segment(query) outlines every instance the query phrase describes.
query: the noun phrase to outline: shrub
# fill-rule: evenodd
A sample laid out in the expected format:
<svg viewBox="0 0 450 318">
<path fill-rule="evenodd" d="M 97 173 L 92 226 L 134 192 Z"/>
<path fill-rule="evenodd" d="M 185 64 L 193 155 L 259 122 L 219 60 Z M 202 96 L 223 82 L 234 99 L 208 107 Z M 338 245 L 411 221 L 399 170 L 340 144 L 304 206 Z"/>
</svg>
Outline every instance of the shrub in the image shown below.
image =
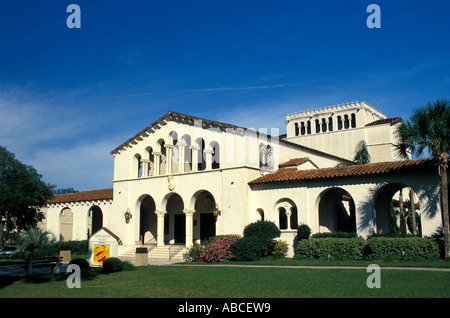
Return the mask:
<svg viewBox="0 0 450 318">
<path fill-rule="evenodd" d="M 363 258 L 364 242 L 363 238 L 353 238 L 349 239 L 337 238 L 310 238 L 312 239 L 299 241 L 296 250 L 296 257 L 304 259 L 309 259 L 313 258 L 318 259 L 328 259 L 329 254 L 330 259 L 339 260 L 360 260 Z"/>
<path fill-rule="evenodd" d="M 274 222 L 268 221 L 258 221 L 247 225 L 244 229 L 244 237 L 257 237 L 266 242 L 267 246 L 276 238 L 280 236 L 281 232 L 275 224 Z"/>
<path fill-rule="evenodd" d="M 75 264 L 79 266 L 80 268 L 81 269 L 88 270 L 90 267 L 88 260 L 81 258 L 75 258 L 70 261 L 69 264 Z"/>
<path fill-rule="evenodd" d="M 184 259 L 189 262 L 197 262 L 202 261 L 201 256 L 203 252 L 205 246 L 197 243 L 194 243 L 192 247 L 190 248 L 188 252 L 184 254 Z"/>
<path fill-rule="evenodd" d="M 315 239 L 322 238 L 357 238 L 357 234 L 353 232 L 325 232 L 321 233 L 316 233 L 311 236 L 311 238 L 317 238 Z"/>
<path fill-rule="evenodd" d="M 373 260 L 437 260 L 440 256 L 439 247 L 434 239 L 414 237 L 398 238 L 375 237 L 367 240 L 365 247 L 365 254 L 368 259 Z"/>
<path fill-rule="evenodd" d="M 288 243 L 285 241 L 280 240 L 276 240 L 274 246 L 273 245 L 272 255 L 276 258 L 285 258 L 288 251 Z"/>
<path fill-rule="evenodd" d="M 305 224 L 300 224 L 297 230 L 297 235 L 298 241 L 305 239 L 309 239 L 309 238 L 311 234 L 311 230 L 309 226 Z"/>
<path fill-rule="evenodd" d="M 216 237 L 209 241 L 209 243 L 203 247 L 202 251 L 201 249 L 200 259 L 206 262 L 222 262 L 226 260 L 230 260 L 234 258 L 231 248 L 232 244 L 236 242 L 240 237 L 236 235 L 229 235 L 227 236 L 220 236 Z"/>
<path fill-rule="evenodd" d="M 118 258 L 116 257 L 110 257 L 103 261 L 103 270 L 102 268 L 103 273 L 107 273 L 118 272 L 123 270 L 124 266 L 123 262 Z"/>
<path fill-rule="evenodd" d="M 231 246 L 231 250 L 234 255 L 236 260 L 241 261 L 255 261 L 266 255 L 267 255 L 268 249 L 267 241 L 256 236 L 245 236 L 238 240 Z"/>
</svg>

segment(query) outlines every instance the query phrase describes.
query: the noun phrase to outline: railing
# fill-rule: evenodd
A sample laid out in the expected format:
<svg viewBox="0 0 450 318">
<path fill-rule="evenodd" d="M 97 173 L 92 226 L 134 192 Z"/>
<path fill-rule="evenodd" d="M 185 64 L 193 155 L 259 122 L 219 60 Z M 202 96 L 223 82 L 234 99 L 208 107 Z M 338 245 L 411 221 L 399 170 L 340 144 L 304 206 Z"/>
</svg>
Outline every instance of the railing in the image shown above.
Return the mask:
<svg viewBox="0 0 450 318">
<path fill-rule="evenodd" d="M 149 253 L 152 250 L 157 247 L 157 243 L 155 242 L 157 242 L 155 237 L 152 238 L 146 242 L 141 245 L 141 247 L 147 247 Z"/>
<path fill-rule="evenodd" d="M 169 248 L 169 260 L 173 259 L 171 258 L 173 257 L 177 254 L 182 250 L 183 250 L 185 246 L 183 245 L 177 245 L 173 244 L 175 245 L 170 245 Z M 176 248 L 175 251 L 174 250 L 171 254 L 171 249 L 175 247 Z"/>
</svg>

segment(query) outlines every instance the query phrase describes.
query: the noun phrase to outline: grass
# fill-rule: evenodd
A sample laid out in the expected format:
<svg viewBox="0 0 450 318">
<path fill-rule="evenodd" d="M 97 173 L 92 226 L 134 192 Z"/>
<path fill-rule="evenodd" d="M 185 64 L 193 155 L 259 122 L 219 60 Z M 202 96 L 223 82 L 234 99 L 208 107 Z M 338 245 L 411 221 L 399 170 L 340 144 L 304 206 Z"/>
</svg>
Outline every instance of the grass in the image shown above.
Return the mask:
<svg viewBox="0 0 450 318">
<path fill-rule="evenodd" d="M 62 297 L 73 298 L 77 297 L 90 298 L 132 297 L 169 298 L 264 298 L 361 297 L 367 298 L 378 297 L 396 298 L 437 297 L 450 297 L 450 272 L 398 270 L 381 269 L 381 289 L 369 289 L 365 283 L 370 274 L 364 269 L 331 269 L 252 267 L 185 266 L 153 266 L 139 267 L 135 270 L 109 274 L 100 274 L 93 269 L 89 277 L 82 279 L 81 289 L 69 289 L 66 284 L 66 276 L 62 274 L 58 275 L 46 275 L 28 278 L 10 277 L 0 277 L 0 297 L 26 297 L 57 298 Z"/>
</svg>

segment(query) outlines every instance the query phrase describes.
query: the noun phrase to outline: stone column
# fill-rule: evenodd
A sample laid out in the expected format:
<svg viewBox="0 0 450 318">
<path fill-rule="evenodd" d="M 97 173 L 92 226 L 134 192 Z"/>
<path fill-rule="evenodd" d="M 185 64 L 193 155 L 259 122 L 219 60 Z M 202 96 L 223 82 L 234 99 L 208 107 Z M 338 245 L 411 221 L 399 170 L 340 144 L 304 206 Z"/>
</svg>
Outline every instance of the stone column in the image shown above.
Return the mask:
<svg viewBox="0 0 450 318">
<path fill-rule="evenodd" d="M 197 146 L 195 145 L 190 147 L 191 148 L 192 156 L 192 164 L 191 162 L 192 170 L 193 172 L 198 171 L 198 150 L 201 149 Z"/>
<path fill-rule="evenodd" d="M 211 170 L 212 168 L 212 159 L 213 149 L 205 149 L 206 155 L 206 169 L 204 170 Z"/>
<path fill-rule="evenodd" d="M 161 154 L 162 156 L 161 152 L 153 152 L 154 160 L 154 175 L 156 176 L 160 175 L 160 168 Z"/>
<path fill-rule="evenodd" d="M 290 218 L 290 217 L 292 213 L 290 209 L 289 210 L 285 209 L 286 210 L 286 214 L 285 212 L 287 219 L 287 230 L 290 230 L 291 229 Z"/>
<path fill-rule="evenodd" d="M 142 167 L 143 171 L 142 176 L 146 177 L 150 176 L 149 175 L 150 168 L 149 170 L 150 160 L 148 159 L 141 159 Z"/>
<path fill-rule="evenodd" d="M 193 214 L 197 211 L 193 210 L 183 210 L 184 215 L 185 213 L 186 221 L 186 234 L 185 247 L 188 248 L 192 247 L 193 245 Z"/>
<path fill-rule="evenodd" d="M 166 175 L 170 175 L 172 172 L 172 153 L 173 145 L 171 144 L 167 144 L 165 145 L 166 151 Z"/>
<path fill-rule="evenodd" d="M 178 161 L 179 167 L 178 172 L 181 173 L 185 172 L 185 151 L 185 147 L 187 146 L 186 142 L 182 141 L 180 141 L 177 143 L 178 147 Z"/>
<path fill-rule="evenodd" d="M 155 211 L 155 213 L 157 216 L 157 247 L 164 246 L 164 218 L 167 211 Z"/>
</svg>

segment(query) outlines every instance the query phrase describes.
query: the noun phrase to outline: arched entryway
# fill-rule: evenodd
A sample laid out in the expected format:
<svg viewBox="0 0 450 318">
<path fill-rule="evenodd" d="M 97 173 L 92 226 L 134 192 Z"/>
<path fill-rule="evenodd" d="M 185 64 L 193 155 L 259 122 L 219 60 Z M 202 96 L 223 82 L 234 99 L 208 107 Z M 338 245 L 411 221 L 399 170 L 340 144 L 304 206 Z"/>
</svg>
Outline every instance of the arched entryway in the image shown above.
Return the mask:
<svg viewBox="0 0 450 318">
<path fill-rule="evenodd" d="M 220 216 L 220 212 L 216 201 L 212 193 L 206 190 L 200 190 L 195 192 L 190 201 L 189 205 L 195 212 L 193 222 L 193 240 L 203 240 L 216 235 L 216 224 L 217 220 Z"/>
<path fill-rule="evenodd" d="M 186 241 L 186 225 L 185 214 L 183 213 L 184 207 L 184 203 L 180 195 L 176 193 L 170 193 L 166 198 L 167 202 L 166 205 L 166 209 L 167 213 L 165 217 L 164 227 L 165 236 L 169 242 L 166 243 L 184 244 Z"/>
<path fill-rule="evenodd" d="M 355 204 L 353 199 L 347 191 L 341 188 L 331 188 L 322 192 L 319 196 L 318 210 L 319 216 L 319 232 L 335 232 L 339 231 L 344 232 L 356 232 Z"/>
<path fill-rule="evenodd" d="M 103 215 L 102 211 L 100 207 L 96 205 L 94 205 L 89 209 L 88 214 L 88 238 L 103 227 Z"/>
<path fill-rule="evenodd" d="M 67 207 L 61 210 L 59 217 L 60 232 L 59 239 L 61 241 L 68 241 L 72 240 L 73 232 L 73 213 L 71 209 Z"/>
<path fill-rule="evenodd" d="M 374 197 L 375 216 L 376 226 L 376 230 L 378 234 L 411 234 L 421 236 L 421 223 L 419 199 L 413 189 L 402 183 L 391 183 L 383 186 L 377 191 Z"/>
<path fill-rule="evenodd" d="M 157 217 L 155 213 L 156 207 L 154 199 L 149 195 L 145 195 L 140 198 L 139 203 L 139 241 L 144 244 L 156 243 L 157 231 Z"/>
</svg>

